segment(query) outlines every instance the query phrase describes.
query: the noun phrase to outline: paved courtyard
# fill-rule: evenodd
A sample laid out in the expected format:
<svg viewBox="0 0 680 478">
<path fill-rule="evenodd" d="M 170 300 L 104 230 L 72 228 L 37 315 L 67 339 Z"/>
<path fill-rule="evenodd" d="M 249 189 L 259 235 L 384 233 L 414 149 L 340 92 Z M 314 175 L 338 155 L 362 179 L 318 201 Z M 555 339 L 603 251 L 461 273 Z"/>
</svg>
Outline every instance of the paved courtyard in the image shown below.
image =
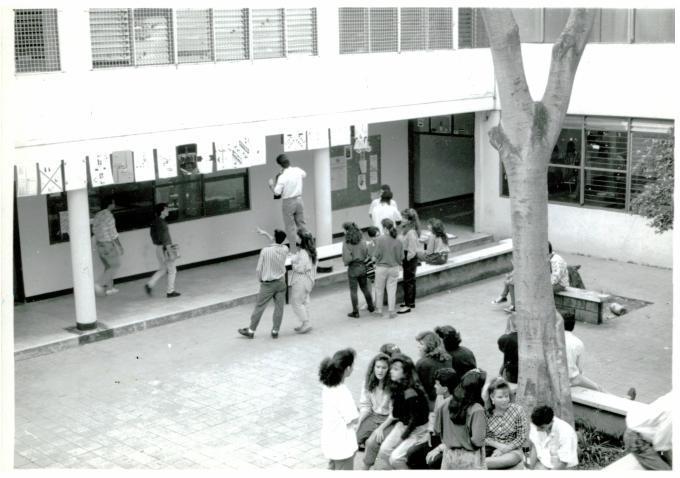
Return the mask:
<svg viewBox="0 0 680 478">
<path fill-rule="evenodd" d="M 16 422 L 15 467 L 24 468 L 258 469 L 323 469 L 327 464 L 320 451 L 320 387 L 316 373 L 321 358 L 349 345 L 358 351 L 355 371 L 348 384 L 357 401 L 366 365 L 382 343 L 393 342 L 414 358 L 416 353 L 415 334 L 438 325 L 452 324 L 462 332 L 463 343 L 474 351 L 481 367 L 495 374 L 502 360 L 495 341 L 505 328 L 506 315 L 500 307 L 489 304 L 500 288 L 501 276 L 419 299 L 416 311 L 393 320 L 368 317 L 348 319 L 349 296 L 343 285 L 314 291 L 312 299 L 313 332 L 302 337 L 293 333 L 295 318 L 287 305 L 281 337 L 274 341 L 269 335 L 272 306 L 267 310 L 254 340 L 239 337 L 235 329 L 247 325 L 251 304 L 121 337 L 16 362 Z M 564 255 L 570 263 L 583 263 L 582 275 L 589 289 L 602 290 L 654 303 L 598 326 L 578 323 L 575 332 L 586 344 L 585 367 L 588 375 L 613 393 L 622 395 L 634 384 L 640 401 L 649 402 L 671 389 L 672 298 L 671 271 L 577 256 Z"/>
</svg>

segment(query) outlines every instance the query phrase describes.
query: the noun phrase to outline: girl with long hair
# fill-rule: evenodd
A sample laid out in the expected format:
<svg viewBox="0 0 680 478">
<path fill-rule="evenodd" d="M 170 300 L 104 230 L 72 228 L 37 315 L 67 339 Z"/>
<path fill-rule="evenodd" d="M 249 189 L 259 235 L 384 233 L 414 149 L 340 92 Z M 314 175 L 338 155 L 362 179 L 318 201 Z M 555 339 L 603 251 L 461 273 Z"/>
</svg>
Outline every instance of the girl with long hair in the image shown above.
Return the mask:
<svg viewBox="0 0 680 478">
<path fill-rule="evenodd" d="M 352 374 L 355 355 L 355 351 L 349 347 L 336 352 L 332 357 L 326 357 L 321 363 L 319 369 L 319 379 L 323 386 L 322 393 L 322 415 L 321 446 L 323 454 L 329 461 L 329 470 L 353 470 L 354 455 L 357 449 L 355 429 L 358 417 L 357 408 L 349 389 L 345 384 L 345 379 Z"/>
<path fill-rule="evenodd" d="M 524 455 L 522 451 L 522 446 L 528 437 L 529 429 L 528 419 L 522 407 L 511 401 L 511 392 L 509 384 L 501 376 L 492 380 L 488 387 L 488 400 L 486 408 L 487 428 L 487 433 L 485 441 L 486 457 L 486 464 L 488 469 L 506 469 L 516 467 L 523 462 Z"/>
<path fill-rule="evenodd" d="M 300 322 L 298 326 L 294 328 L 295 332 L 302 334 L 309 332 L 312 328 L 310 323 L 309 308 L 311 292 L 314 286 L 316 271 L 317 253 L 313 236 L 305 230 L 297 230 L 300 241 L 298 251 L 292 256 L 291 264 L 292 266 L 292 271 L 290 283 L 291 287 L 291 305 Z"/>
<path fill-rule="evenodd" d="M 431 234 L 429 236 L 426 245 L 426 249 L 422 257 L 423 261 L 428 264 L 437 265 L 445 264 L 448 260 L 449 249 L 448 236 L 443 225 L 442 221 L 436 218 L 431 218 L 428 222 L 428 227 Z"/>
<path fill-rule="evenodd" d="M 407 469 L 408 452 L 410 448 L 427 440 L 428 436 L 428 418 L 429 412 L 428 399 L 417 377 L 413 361 L 407 356 L 400 354 L 395 354 L 390 361 L 391 394 L 393 403 L 391 416 L 375 430 L 376 440 L 380 445 L 375 463 L 374 470 Z M 384 430 L 393 423 L 394 427 L 389 434 L 385 435 Z"/>
<path fill-rule="evenodd" d="M 385 233 L 377 238 L 375 242 L 374 258 L 376 263 L 375 280 L 376 303 L 378 315 L 382 315 L 383 311 L 383 301 L 385 289 L 387 290 L 389 317 L 395 319 L 396 293 L 399 274 L 399 269 L 403 256 L 403 245 L 401 241 L 397 239 L 398 234 L 395 224 L 389 219 L 384 219 L 382 223 Z"/>
<path fill-rule="evenodd" d="M 404 302 L 397 313 L 402 314 L 408 313 L 415 307 L 416 289 L 416 272 L 418 264 L 418 259 L 417 254 L 420 235 L 420 225 L 417 212 L 413 209 L 409 208 L 402 212 L 403 223 L 402 224 L 402 234 L 401 239 L 404 245 L 404 255 L 402 260 L 403 274 L 403 280 Z"/>
<path fill-rule="evenodd" d="M 363 238 L 362 232 L 354 222 L 345 222 L 343 226 L 345 237 L 342 250 L 343 263 L 347 266 L 347 271 L 352 309 L 348 316 L 352 318 L 360 318 L 359 312 L 357 288 L 360 287 L 365 298 L 370 313 L 375 310 L 370 289 L 368 286 L 366 263 L 368 256 L 368 247 Z"/>
<path fill-rule="evenodd" d="M 438 454 L 443 453 L 441 469 L 445 470 L 460 469 L 485 469 L 484 445 L 487 432 L 487 421 L 483 405 L 482 392 L 486 377 L 486 373 L 478 369 L 472 369 L 462 376 L 459 384 L 452 395 L 436 409 L 434 421 L 434 431 L 439 437 L 442 443 L 427 455 L 427 462 L 431 463 L 436 459 Z"/>
<path fill-rule="evenodd" d="M 470 370 L 476 368 L 476 359 L 473 352 L 468 348 L 461 345 L 462 339 L 460 333 L 452 326 L 447 325 L 435 327 L 434 331 L 442 340 L 445 349 L 451 357 L 452 366 L 457 373 L 461 376 Z"/>
<path fill-rule="evenodd" d="M 382 219 L 389 219 L 395 223 L 400 222 L 402 218 L 397 205 L 393 198 L 393 193 L 388 185 L 382 185 L 381 188 L 382 189 L 380 197 L 373 200 L 371 203 L 369 210 L 369 216 L 371 219 L 374 226 L 379 229 L 380 233 L 383 234 L 384 232 L 382 224 Z"/>
<path fill-rule="evenodd" d="M 438 335 L 431 331 L 425 331 L 418 334 L 416 338 L 420 352 L 420 358 L 417 362 L 415 367 L 420 381 L 428 397 L 429 403 L 430 411 L 434 411 L 434 403 L 436 396 L 436 392 L 434 384 L 434 377 L 437 370 L 452 367 L 451 356 L 446 352 L 441 339 Z"/>
</svg>

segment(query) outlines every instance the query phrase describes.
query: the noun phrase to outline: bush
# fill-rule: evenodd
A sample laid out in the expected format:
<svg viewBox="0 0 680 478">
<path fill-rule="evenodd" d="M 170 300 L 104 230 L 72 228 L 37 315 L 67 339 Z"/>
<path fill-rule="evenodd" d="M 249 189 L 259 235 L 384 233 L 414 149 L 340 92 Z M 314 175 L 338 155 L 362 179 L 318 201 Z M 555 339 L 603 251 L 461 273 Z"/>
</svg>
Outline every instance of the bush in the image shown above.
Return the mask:
<svg viewBox="0 0 680 478">
<path fill-rule="evenodd" d="M 624 456 L 625 452 L 622 437 L 614 437 L 603 432 L 595 428 L 587 422 L 582 420 L 577 419 L 575 425 L 578 441 L 579 464 L 577 469 L 582 470 L 598 470 L 605 467 Z"/>
</svg>

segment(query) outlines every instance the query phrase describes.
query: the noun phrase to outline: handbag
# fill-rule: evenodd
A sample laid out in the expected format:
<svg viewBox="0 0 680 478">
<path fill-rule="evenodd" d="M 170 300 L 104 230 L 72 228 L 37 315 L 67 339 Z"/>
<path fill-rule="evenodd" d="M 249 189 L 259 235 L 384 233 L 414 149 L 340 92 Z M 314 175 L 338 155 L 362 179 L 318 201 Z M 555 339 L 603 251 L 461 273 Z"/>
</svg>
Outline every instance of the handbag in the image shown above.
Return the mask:
<svg viewBox="0 0 680 478">
<path fill-rule="evenodd" d="M 164 247 L 164 257 L 166 261 L 174 261 L 178 258 L 182 256 L 180 256 L 179 245 L 177 244 L 171 244 Z"/>
</svg>

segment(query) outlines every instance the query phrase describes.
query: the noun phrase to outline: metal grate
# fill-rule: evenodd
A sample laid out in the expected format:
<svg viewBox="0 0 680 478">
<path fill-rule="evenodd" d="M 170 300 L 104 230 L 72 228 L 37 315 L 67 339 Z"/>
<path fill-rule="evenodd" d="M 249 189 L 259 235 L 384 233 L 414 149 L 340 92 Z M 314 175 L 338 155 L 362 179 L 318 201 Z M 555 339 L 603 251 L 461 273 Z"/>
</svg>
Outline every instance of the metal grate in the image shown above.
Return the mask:
<svg viewBox="0 0 680 478">
<path fill-rule="evenodd" d="M 130 34 L 131 28 L 131 17 L 129 9 L 91 9 L 89 13 L 90 17 L 90 25 L 92 56 L 92 62 L 93 68 L 132 66 L 132 56 L 133 47 Z"/>
<path fill-rule="evenodd" d="M 217 61 L 224 61 L 243 60 L 249 58 L 248 9 L 230 9 L 228 10 L 214 10 L 213 15 L 215 38 L 215 56 Z"/>
<path fill-rule="evenodd" d="M 315 7 L 305 9 L 285 9 L 286 27 L 286 49 L 288 55 L 309 55 L 313 56 L 317 54 L 317 34 L 316 11 Z"/>
<path fill-rule="evenodd" d="M 401 8 L 401 28 L 400 47 L 401 51 L 431 50 L 438 49 L 453 49 L 452 26 L 452 9 L 448 8 Z"/>
<path fill-rule="evenodd" d="M 585 164 L 586 167 L 625 171 L 627 162 L 627 131 L 617 131 L 586 129 L 586 141 Z"/>
<path fill-rule="evenodd" d="M 170 64 L 174 63 L 173 40 L 172 9 L 163 9 L 143 8 L 134 10 L 134 43 L 135 65 L 151 65 Z"/>
<path fill-rule="evenodd" d="M 340 54 L 369 53 L 369 35 L 368 8 L 339 8 L 339 15 Z"/>
<path fill-rule="evenodd" d="M 15 67 L 17 73 L 26 72 L 33 72 L 56 71 L 60 70 L 60 62 L 57 21 L 57 9 L 37 9 L 29 10 L 19 9 L 15 11 L 14 25 L 15 41 Z"/>
<path fill-rule="evenodd" d="M 212 33 L 212 22 L 210 10 L 206 9 L 199 10 L 195 9 L 180 9 L 176 11 L 177 33 L 177 57 L 178 63 L 206 62 L 213 60 L 212 55 L 213 48 Z"/>
<path fill-rule="evenodd" d="M 253 9 L 252 14 L 253 54 L 254 59 L 279 58 L 285 56 L 284 45 L 284 16 L 283 9 Z"/>
<path fill-rule="evenodd" d="M 441 49 L 453 49 L 452 8 L 428 8 L 428 49 L 432 50 Z"/>
<path fill-rule="evenodd" d="M 397 8 L 371 8 L 369 12 L 370 22 L 370 52 L 398 52 L 398 44 L 397 42 L 398 34 L 397 30 L 398 26 L 397 20 L 398 16 Z"/>
<path fill-rule="evenodd" d="M 469 8 L 458 8 L 458 48 L 473 48 L 473 9 Z"/>
</svg>

